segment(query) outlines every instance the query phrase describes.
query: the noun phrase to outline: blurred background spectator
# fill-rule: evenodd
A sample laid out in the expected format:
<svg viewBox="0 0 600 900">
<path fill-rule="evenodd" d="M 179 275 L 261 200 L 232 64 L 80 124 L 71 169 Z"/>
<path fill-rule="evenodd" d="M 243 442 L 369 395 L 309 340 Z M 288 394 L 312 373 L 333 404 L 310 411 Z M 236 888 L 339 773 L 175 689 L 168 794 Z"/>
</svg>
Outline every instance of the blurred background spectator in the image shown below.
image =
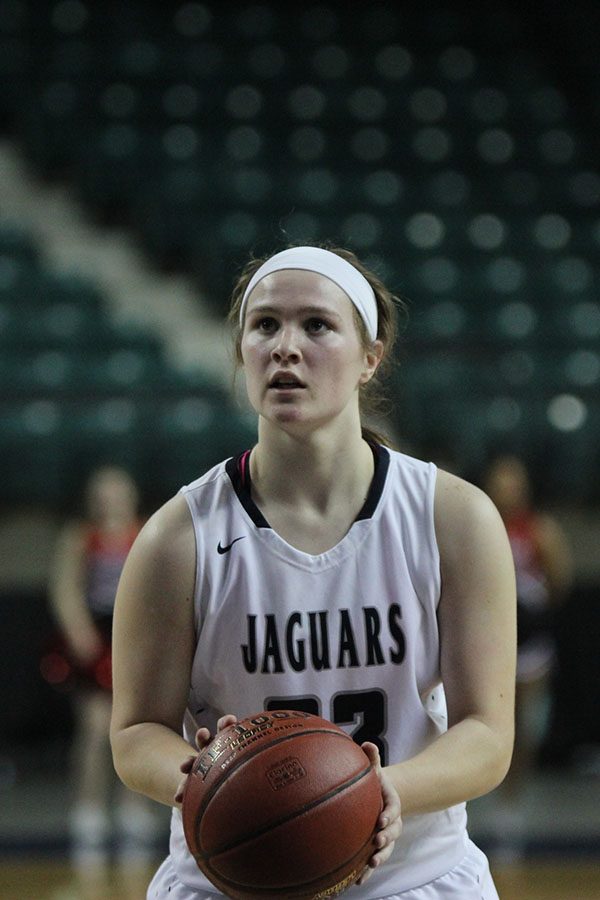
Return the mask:
<svg viewBox="0 0 600 900">
<path fill-rule="evenodd" d="M 524 792 L 535 768 L 541 743 L 547 727 L 550 678 L 555 662 L 555 612 L 567 598 L 572 584 L 571 552 L 564 532 L 558 521 L 535 506 L 528 473 L 521 460 L 513 456 L 502 456 L 493 460 L 486 471 L 483 486 L 498 508 L 507 530 L 515 566 L 517 593 L 517 617 L 518 649 L 516 695 L 516 728 L 514 752 L 510 770 L 498 794 L 504 802 L 496 817 L 498 844 L 494 851 L 512 859 L 524 853 Z"/>
<path fill-rule="evenodd" d="M 69 815 L 70 858 L 80 891 L 85 897 L 106 896 L 109 877 L 112 843 L 120 866 L 130 872 L 140 870 L 140 878 L 147 879 L 158 829 L 153 805 L 146 799 L 125 789 L 114 772 L 109 741 L 112 687 L 111 670 L 111 638 L 113 610 L 119 578 L 128 553 L 142 525 L 138 512 L 138 489 L 130 474 L 121 468 L 105 466 L 94 471 L 88 479 L 80 517 L 67 521 L 59 535 L 50 576 L 49 597 L 53 614 L 60 628 L 59 638 L 42 656 L 41 669 L 43 677 L 60 689 L 70 688 L 74 709 L 74 727 L 71 769 L 72 806 Z"/>
</svg>

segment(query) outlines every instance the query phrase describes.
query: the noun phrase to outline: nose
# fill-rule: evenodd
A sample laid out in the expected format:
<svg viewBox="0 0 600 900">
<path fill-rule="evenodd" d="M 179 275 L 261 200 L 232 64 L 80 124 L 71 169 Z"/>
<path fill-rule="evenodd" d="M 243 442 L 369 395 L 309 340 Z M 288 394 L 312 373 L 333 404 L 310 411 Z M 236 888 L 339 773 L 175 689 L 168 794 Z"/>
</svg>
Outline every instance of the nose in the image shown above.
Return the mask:
<svg viewBox="0 0 600 900">
<path fill-rule="evenodd" d="M 297 337 L 293 329 L 284 327 L 277 332 L 277 337 L 271 353 L 273 360 L 279 363 L 284 361 L 295 362 L 299 361 L 301 354 Z"/>
</svg>

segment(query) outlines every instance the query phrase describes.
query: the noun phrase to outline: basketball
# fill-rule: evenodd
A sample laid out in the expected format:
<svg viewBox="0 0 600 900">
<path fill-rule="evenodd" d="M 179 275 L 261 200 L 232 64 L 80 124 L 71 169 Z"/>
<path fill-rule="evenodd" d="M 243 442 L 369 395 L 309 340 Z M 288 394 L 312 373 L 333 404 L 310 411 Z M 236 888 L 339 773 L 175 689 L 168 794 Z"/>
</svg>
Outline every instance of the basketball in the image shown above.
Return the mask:
<svg viewBox="0 0 600 900">
<path fill-rule="evenodd" d="M 320 717 L 299 711 L 282 710 L 258 713 L 222 730 L 198 756 L 186 781 L 182 804 L 183 825 L 187 844 L 200 869 L 218 890 L 235 900 L 269 897 L 279 900 L 334 897 L 356 881 L 374 850 L 373 839 L 382 804 L 380 781 L 365 752 L 340 727 Z"/>
</svg>

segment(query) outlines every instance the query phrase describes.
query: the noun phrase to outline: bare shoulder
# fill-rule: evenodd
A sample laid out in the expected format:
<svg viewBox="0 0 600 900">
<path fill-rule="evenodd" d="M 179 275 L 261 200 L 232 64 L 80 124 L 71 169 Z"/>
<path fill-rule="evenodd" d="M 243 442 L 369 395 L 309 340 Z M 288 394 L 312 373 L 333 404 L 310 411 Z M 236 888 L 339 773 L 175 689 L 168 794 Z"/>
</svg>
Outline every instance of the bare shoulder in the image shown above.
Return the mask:
<svg viewBox="0 0 600 900">
<path fill-rule="evenodd" d="M 495 609 L 495 623 L 490 633 L 498 634 L 504 628 L 508 644 L 512 641 L 516 605 L 514 562 L 506 530 L 496 506 L 486 494 L 474 485 L 446 472 L 440 472 L 436 489 L 435 512 L 435 526 L 440 558 L 442 585 L 440 612 L 446 634 L 453 634 L 455 626 L 464 629 L 489 628 L 491 611 Z M 482 622 L 481 615 L 489 617 Z"/>
<path fill-rule="evenodd" d="M 167 552 L 171 549 L 173 543 L 186 542 L 193 538 L 193 527 L 191 517 L 187 503 L 181 494 L 177 494 L 169 500 L 148 518 L 141 530 L 139 537 L 155 550 L 159 550 Z"/>
<path fill-rule="evenodd" d="M 490 516 L 496 519 L 499 515 L 493 502 L 485 492 L 473 484 L 449 472 L 442 470 L 438 470 L 435 495 L 435 508 L 436 514 L 442 522 L 445 517 L 458 515 L 462 517 Z"/>
<path fill-rule="evenodd" d="M 191 516 L 185 499 L 179 493 L 165 503 L 147 520 L 136 539 L 130 553 L 127 563 L 127 569 L 140 568 L 156 577 L 160 575 L 160 583 L 165 578 L 188 578 L 194 570 L 195 562 L 195 541 Z"/>
<path fill-rule="evenodd" d="M 471 483 L 444 470 L 439 470 L 435 489 L 435 522 L 436 534 L 441 553 L 456 551 L 462 554 L 471 546 L 476 547 L 491 542 L 499 542 L 505 545 L 507 541 L 505 528 L 497 509 L 486 493 Z"/>
</svg>

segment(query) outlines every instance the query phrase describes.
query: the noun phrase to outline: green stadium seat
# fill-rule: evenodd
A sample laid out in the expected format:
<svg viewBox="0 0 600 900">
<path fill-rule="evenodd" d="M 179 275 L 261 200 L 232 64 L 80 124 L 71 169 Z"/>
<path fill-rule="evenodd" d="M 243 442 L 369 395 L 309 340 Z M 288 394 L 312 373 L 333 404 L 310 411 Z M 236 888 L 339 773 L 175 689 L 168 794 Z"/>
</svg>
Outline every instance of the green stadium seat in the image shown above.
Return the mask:
<svg viewBox="0 0 600 900">
<path fill-rule="evenodd" d="M 0 72 L 6 77 L 0 112 L 42 175 L 65 178 L 104 221 L 132 226 L 155 264 L 190 272 L 218 316 L 225 312 L 233 279 L 252 251 L 256 256 L 288 241 L 331 241 L 353 248 L 410 302 L 409 326 L 399 352 L 407 355 L 405 390 L 409 415 L 394 422 L 420 441 L 438 437 L 471 462 L 496 442 L 513 441 L 530 459 L 552 466 L 534 436 L 534 428 L 553 446 L 586 443 L 598 363 L 598 180 L 593 145 L 574 109 L 528 47 L 520 10 L 498 3 L 482 17 L 450 4 L 406 15 L 391 3 L 349 11 L 337 0 L 309 8 L 294 2 L 285 7 L 183 3 L 176 8 L 129 0 L 115 20 L 86 7 L 85 27 L 73 33 L 68 4 L 55 4 L 51 16 L 22 18 L 20 29 L 0 35 Z M 74 402 L 73 385 L 96 402 L 134 399 L 141 417 L 147 391 L 155 390 L 160 402 L 187 403 L 193 395 L 228 406 L 222 390 L 199 377 L 197 385 L 170 369 L 151 337 L 124 333 L 109 322 L 102 297 L 76 275 L 46 273 L 29 239 L 0 227 L 0 344 L 6 359 L 0 365 L 5 388 L 25 397 L 49 398 L 53 390 Z M 548 423 L 544 404 L 563 392 L 587 403 L 588 419 L 570 436 Z M 198 436 L 183 430 L 181 450 L 174 453 L 173 481 L 179 481 L 176 456 L 179 451 L 186 473 L 198 474 Z M 16 364 L 11 374 L 6 360 L 19 357 L 33 360 L 28 375 Z M 171 413 L 161 407 L 165 454 Z M 207 447 L 217 450 L 217 436 L 210 430 Z"/>
<path fill-rule="evenodd" d="M 0 226 L 0 258 L 8 257 L 16 261 L 33 265 L 37 262 L 38 256 L 38 250 L 30 234 L 17 224 L 2 223 Z"/>
<path fill-rule="evenodd" d="M 98 465 L 110 463 L 123 466 L 136 475 L 145 470 L 152 434 L 152 420 L 148 410 L 127 396 L 102 399 L 74 401 L 68 405 L 68 421 L 65 430 L 69 440 L 69 455 L 75 469 L 81 471 Z"/>
<path fill-rule="evenodd" d="M 157 421 L 158 435 L 156 451 L 161 480 L 174 492 L 182 485 L 198 477 L 209 468 L 226 458 L 253 446 L 256 441 L 256 424 L 253 417 L 249 419 L 233 408 L 221 405 L 209 399 L 191 396 L 165 404 Z"/>
<path fill-rule="evenodd" d="M 55 400 L 47 399 L 16 401 L 0 399 L 0 456 L 2 460 L 2 500 L 9 504 L 24 505 L 57 506 L 64 495 L 66 474 L 69 466 L 69 448 L 65 438 L 63 410 Z"/>
</svg>

